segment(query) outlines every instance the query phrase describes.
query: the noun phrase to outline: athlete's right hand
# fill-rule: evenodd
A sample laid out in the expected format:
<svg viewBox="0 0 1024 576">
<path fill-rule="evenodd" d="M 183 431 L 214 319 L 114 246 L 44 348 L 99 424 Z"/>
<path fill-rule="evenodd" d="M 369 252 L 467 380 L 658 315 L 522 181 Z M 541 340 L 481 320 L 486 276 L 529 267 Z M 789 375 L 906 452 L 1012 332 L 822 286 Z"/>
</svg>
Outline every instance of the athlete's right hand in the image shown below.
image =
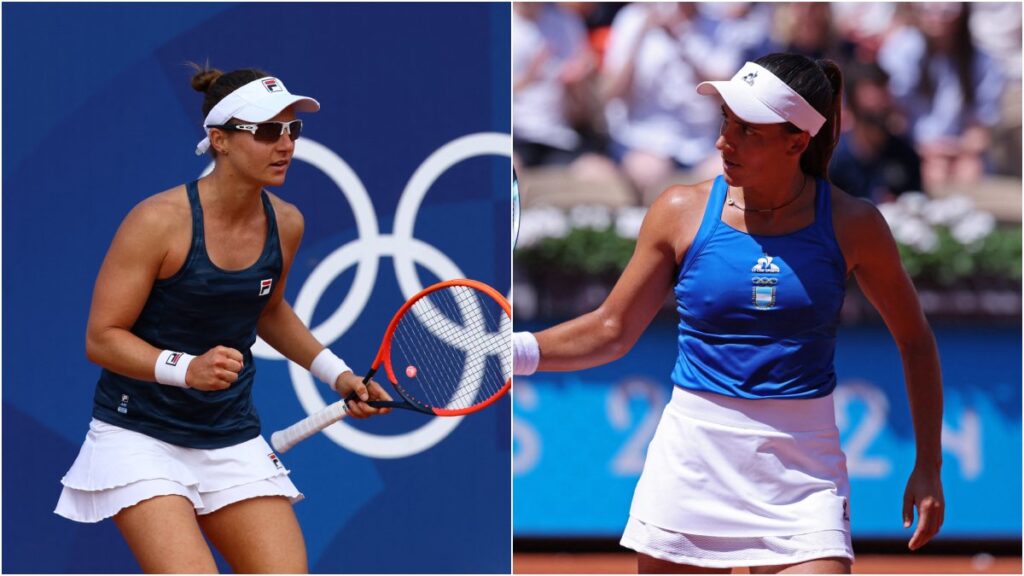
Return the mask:
<svg viewBox="0 0 1024 576">
<path fill-rule="evenodd" d="M 243 367 L 243 355 L 237 350 L 223 346 L 217 346 L 192 360 L 188 367 L 186 375 L 186 384 L 191 388 L 204 391 L 222 390 L 227 388 L 238 379 L 238 375 Z"/>
</svg>

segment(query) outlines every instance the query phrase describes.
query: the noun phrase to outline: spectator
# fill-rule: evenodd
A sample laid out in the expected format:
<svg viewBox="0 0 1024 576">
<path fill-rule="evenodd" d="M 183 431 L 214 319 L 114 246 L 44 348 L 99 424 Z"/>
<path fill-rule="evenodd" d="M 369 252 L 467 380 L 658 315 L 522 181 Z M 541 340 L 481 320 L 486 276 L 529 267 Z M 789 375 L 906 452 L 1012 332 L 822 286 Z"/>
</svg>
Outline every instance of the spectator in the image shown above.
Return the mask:
<svg viewBox="0 0 1024 576">
<path fill-rule="evenodd" d="M 774 45 L 770 36 L 774 14 L 774 5 L 767 3 L 741 2 L 698 3 L 697 7 L 700 13 L 710 20 L 717 23 L 714 28 L 714 45 L 712 49 L 717 52 L 728 50 L 725 54 L 728 58 L 730 53 L 735 53 L 733 57 L 737 65 L 747 61 L 752 61 L 774 51 Z"/>
<path fill-rule="evenodd" d="M 716 23 L 700 14 L 695 5 L 688 3 L 632 4 L 622 9 L 614 20 L 604 62 L 603 85 L 613 158 L 620 163 L 628 178 L 642 195 L 657 188 L 676 170 L 696 168 L 713 155 L 720 114 L 714 103 L 697 95 L 692 86 L 706 78 L 727 75 L 738 66 L 735 54 L 715 47 L 711 33 Z"/>
<path fill-rule="evenodd" d="M 850 64 L 846 70 L 844 129 L 830 165 L 830 179 L 841 189 L 852 195 L 868 199 L 876 203 L 890 201 L 903 192 L 921 190 L 920 158 L 906 139 L 895 134 L 893 129 L 894 109 L 891 96 L 888 90 L 888 75 L 875 64 Z"/>
<path fill-rule="evenodd" d="M 513 8 L 514 150 L 518 160 L 524 167 L 548 164 L 569 164 L 579 156 L 584 143 L 573 125 L 574 121 L 587 113 L 573 109 L 573 104 L 586 100 L 587 78 L 595 73 L 594 62 L 588 47 L 586 31 L 579 17 L 557 5 L 532 3 L 516 3 Z"/>
<path fill-rule="evenodd" d="M 831 17 L 840 39 L 840 52 L 846 60 L 867 63 L 877 62 L 877 53 L 882 43 L 894 24 L 893 19 L 896 12 L 896 4 L 889 2 L 837 2 L 831 4 Z"/>
<path fill-rule="evenodd" d="M 911 135 L 922 161 L 922 171 L 925 187 L 931 189 L 952 180 L 964 184 L 977 182 L 985 171 L 983 155 L 990 144 L 990 130 L 999 120 L 999 106 L 1004 82 L 996 61 L 975 49 L 969 30 L 970 4 L 948 3 L 923 3 L 911 5 L 909 19 L 915 25 L 899 27 L 885 42 L 879 50 L 879 63 L 891 76 L 890 88 L 908 118 Z"/>
<path fill-rule="evenodd" d="M 1022 64 L 1022 4 L 1018 2 L 985 2 L 972 5 L 970 24 L 972 36 L 979 48 L 998 62 L 1006 80 L 1001 106 L 1000 121 L 993 129 L 993 144 L 990 148 L 993 170 L 997 173 L 1021 178 L 1022 100 L 1021 82 Z"/>
<path fill-rule="evenodd" d="M 591 49 L 595 56 L 598 68 L 602 68 L 604 54 L 606 50 L 612 22 L 617 13 L 628 3 L 622 2 L 561 2 L 561 6 L 577 14 L 582 18 L 587 29 Z"/>
<path fill-rule="evenodd" d="M 834 29 L 830 5 L 826 3 L 816 2 L 793 2 L 779 6 L 775 13 L 776 36 L 778 44 L 778 51 L 801 54 L 815 60 L 828 58 L 840 61 L 838 35 Z"/>
</svg>

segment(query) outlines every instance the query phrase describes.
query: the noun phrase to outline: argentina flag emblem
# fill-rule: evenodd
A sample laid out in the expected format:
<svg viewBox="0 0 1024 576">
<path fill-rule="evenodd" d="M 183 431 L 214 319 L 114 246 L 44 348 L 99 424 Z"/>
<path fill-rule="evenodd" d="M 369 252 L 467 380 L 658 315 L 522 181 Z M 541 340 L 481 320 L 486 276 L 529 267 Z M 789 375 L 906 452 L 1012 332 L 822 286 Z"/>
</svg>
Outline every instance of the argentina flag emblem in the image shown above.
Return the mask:
<svg viewBox="0 0 1024 576">
<path fill-rule="evenodd" d="M 767 309 L 773 307 L 775 303 L 775 298 L 776 286 L 753 286 L 753 303 L 756 308 L 761 309 Z"/>
</svg>

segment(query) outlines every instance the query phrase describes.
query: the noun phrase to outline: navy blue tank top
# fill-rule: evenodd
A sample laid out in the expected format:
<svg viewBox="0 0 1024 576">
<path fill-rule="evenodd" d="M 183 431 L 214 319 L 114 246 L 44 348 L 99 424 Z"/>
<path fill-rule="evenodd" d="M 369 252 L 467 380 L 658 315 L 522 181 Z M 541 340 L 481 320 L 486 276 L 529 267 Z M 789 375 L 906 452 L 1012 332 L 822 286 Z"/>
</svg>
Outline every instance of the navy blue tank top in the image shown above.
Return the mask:
<svg viewBox="0 0 1024 576">
<path fill-rule="evenodd" d="M 684 388 L 743 398 L 814 398 L 828 395 L 835 387 L 834 353 L 837 324 L 845 295 L 846 265 L 832 227 L 831 190 L 827 180 L 817 180 L 814 223 L 794 232 L 775 236 L 749 234 L 733 228 L 721 220 L 728 187 L 721 175 L 714 182 L 700 228 L 681 265 L 674 291 L 680 318 L 677 362 L 672 374 L 673 383 Z"/>
<path fill-rule="evenodd" d="M 177 445 L 206 449 L 227 447 L 260 435 L 260 421 L 251 397 L 255 368 L 250 348 L 255 343 L 257 322 L 280 278 L 283 262 L 275 214 L 267 193 L 262 191 L 261 197 L 267 221 L 267 230 L 263 250 L 255 264 L 243 270 L 229 271 L 218 268 L 209 258 L 205 243 L 203 213 L 196 181 L 186 186 L 192 214 L 192 240 L 189 252 L 181 269 L 170 278 L 156 281 L 144 307 L 131 332 L 156 348 L 181 351 L 198 356 L 219 344 L 239 350 L 243 356 L 243 368 L 237 381 L 222 391 L 202 391 L 137 380 L 103 369 L 95 392 L 93 415 L 97 419 Z"/>
</svg>

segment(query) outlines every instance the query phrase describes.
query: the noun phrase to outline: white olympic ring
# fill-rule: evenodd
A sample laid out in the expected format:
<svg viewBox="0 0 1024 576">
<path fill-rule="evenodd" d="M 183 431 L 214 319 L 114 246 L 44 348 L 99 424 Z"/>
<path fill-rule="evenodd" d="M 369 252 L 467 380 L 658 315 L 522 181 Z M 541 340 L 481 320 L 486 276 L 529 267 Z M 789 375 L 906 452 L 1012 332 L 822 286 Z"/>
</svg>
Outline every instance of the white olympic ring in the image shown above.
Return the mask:
<svg viewBox="0 0 1024 576">
<path fill-rule="evenodd" d="M 351 206 L 357 223 L 358 238 L 334 250 L 315 267 L 301 288 L 293 306 L 298 317 L 309 327 L 315 307 L 325 291 L 337 277 L 354 264 L 358 264 L 352 286 L 340 305 L 325 321 L 310 330 L 318 341 L 327 345 L 341 337 L 356 321 L 369 300 L 377 276 L 379 259 L 384 255 L 392 257 L 401 293 L 407 299 L 423 289 L 415 265 L 421 264 L 442 280 L 465 276 L 457 265 L 441 251 L 413 237 L 416 216 L 423 199 L 437 178 L 451 167 L 469 158 L 487 155 L 511 157 L 510 136 L 499 133 L 477 133 L 455 139 L 431 154 L 413 174 L 402 193 L 396 212 L 392 234 L 380 234 L 376 214 L 365 186 L 346 162 L 325 146 L 307 138 L 297 140 L 293 159 L 305 161 L 326 174 L 342 192 Z M 435 417 L 419 428 L 402 434 L 381 436 L 362 431 L 340 420 L 323 431 L 334 442 L 355 453 L 376 458 L 402 458 L 427 450 L 448 436 L 461 422 L 462 417 Z M 289 361 L 289 373 L 301 406 L 310 415 L 326 406 L 311 375 L 299 365 Z M 269 360 L 284 360 L 283 356 L 259 338 L 252 348 L 253 356 Z M 510 325 L 503 320 L 499 334 L 511 330 Z M 213 168 L 212 162 L 202 174 L 207 175 Z"/>
</svg>

